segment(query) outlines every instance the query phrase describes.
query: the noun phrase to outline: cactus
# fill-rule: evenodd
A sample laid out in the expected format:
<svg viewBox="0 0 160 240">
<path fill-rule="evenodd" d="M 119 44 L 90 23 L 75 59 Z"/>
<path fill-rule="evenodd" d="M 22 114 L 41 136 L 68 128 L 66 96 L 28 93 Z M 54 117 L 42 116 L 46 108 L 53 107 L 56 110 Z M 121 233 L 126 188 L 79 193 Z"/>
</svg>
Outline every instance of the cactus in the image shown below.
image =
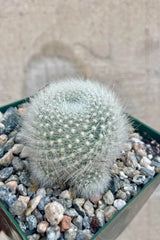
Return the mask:
<svg viewBox="0 0 160 240">
<path fill-rule="evenodd" d="M 84 81 L 80 79 L 72 79 L 57 83 L 51 84 L 39 92 L 31 101 L 28 105 L 26 113 L 23 120 L 21 133 L 25 143 L 28 147 L 29 160 L 31 172 L 40 184 L 47 186 L 61 185 L 62 183 L 66 183 L 70 186 L 76 189 L 78 195 L 88 198 L 98 193 L 101 194 L 107 189 L 110 179 L 109 169 L 115 160 L 119 155 L 128 137 L 128 121 L 124 113 L 122 108 L 113 92 L 107 88 L 97 83 L 92 82 L 89 80 Z"/>
</svg>

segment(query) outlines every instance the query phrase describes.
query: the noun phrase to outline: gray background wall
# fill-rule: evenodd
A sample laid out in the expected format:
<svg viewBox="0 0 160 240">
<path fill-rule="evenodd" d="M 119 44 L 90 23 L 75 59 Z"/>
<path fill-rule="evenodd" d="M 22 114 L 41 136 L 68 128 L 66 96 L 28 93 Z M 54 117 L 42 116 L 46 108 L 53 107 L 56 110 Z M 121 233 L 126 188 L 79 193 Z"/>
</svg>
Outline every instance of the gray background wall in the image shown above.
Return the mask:
<svg viewBox="0 0 160 240">
<path fill-rule="evenodd" d="M 112 87 L 119 96 L 126 107 L 127 111 L 144 122 L 160 131 L 160 106 L 159 108 L 160 87 L 160 0 L 100 0 L 78 0 L 18 0 L 0 0 L 0 106 L 12 102 L 30 94 L 32 90 L 37 87 L 34 83 L 34 78 L 30 82 L 26 76 L 29 61 L 36 59 L 36 56 L 47 54 L 51 51 L 52 55 L 57 54 L 62 58 L 73 64 L 76 70 L 72 74 L 82 72 L 85 76 L 104 83 Z M 160 235 L 160 230 L 158 223 L 160 220 L 160 208 L 158 204 L 160 199 L 160 190 L 158 190 L 147 203 L 144 209 L 135 219 L 125 232 L 117 239 L 158 240 Z M 46 84 L 45 79 L 40 85 Z M 51 45 L 45 49 L 44 48 L 47 44 Z"/>
</svg>

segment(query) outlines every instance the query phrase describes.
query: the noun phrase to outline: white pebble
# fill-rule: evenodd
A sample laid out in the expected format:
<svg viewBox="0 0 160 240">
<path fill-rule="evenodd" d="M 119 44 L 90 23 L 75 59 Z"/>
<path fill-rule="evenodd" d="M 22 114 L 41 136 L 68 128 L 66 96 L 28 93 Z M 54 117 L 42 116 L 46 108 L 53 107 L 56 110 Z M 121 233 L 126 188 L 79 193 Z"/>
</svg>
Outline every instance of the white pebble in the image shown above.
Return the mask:
<svg viewBox="0 0 160 240">
<path fill-rule="evenodd" d="M 59 203 L 55 201 L 51 203 L 49 203 L 47 204 L 44 209 L 45 210 L 45 214 L 46 218 L 51 225 L 54 226 L 58 225 L 63 218 L 64 210 L 63 206 Z"/>
<path fill-rule="evenodd" d="M 126 204 L 126 202 L 124 200 L 120 199 L 116 199 L 114 202 L 114 207 L 118 210 L 122 209 Z"/>
<path fill-rule="evenodd" d="M 146 157 L 143 157 L 140 161 L 140 165 L 146 167 L 146 166 L 151 164 L 151 160 Z"/>
</svg>

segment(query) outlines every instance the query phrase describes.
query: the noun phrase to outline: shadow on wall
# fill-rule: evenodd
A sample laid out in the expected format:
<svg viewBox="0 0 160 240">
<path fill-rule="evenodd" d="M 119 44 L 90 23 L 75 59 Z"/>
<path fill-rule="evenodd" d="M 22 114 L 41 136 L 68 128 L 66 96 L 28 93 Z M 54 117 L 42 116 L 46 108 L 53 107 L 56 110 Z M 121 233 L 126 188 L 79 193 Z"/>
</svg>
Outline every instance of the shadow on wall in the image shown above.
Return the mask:
<svg viewBox="0 0 160 240">
<path fill-rule="evenodd" d="M 85 69 L 85 68 L 78 58 L 76 58 L 73 53 L 69 46 L 59 42 L 54 42 L 47 44 L 37 53 L 32 56 L 28 61 L 27 65 L 25 69 L 25 76 L 24 87 L 23 91 L 25 96 L 29 96 L 32 95 L 42 88 L 49 84 L 49 83 L 57 81 L 65 78 L 74 77 L 82 77 L 86 78 Z"/>
</svg>

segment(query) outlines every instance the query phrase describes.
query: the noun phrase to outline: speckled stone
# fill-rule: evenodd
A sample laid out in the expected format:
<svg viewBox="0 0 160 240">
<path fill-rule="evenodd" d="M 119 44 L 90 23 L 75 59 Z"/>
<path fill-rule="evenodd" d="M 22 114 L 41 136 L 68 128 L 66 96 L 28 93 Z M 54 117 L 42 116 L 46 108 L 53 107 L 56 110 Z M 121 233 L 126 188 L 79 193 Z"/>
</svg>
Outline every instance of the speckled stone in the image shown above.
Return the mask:
<svg viewBox="0 0 160 240">
<path fill-rule="evenodd" d="M 36 208 L 37 207 L 39 203 L 42 198 L 42 197 L 43 196 L 39 195 L 37 196 L 31 200 L 30 201 L 27 209 L 26 210 L 26 216 L 30 215 Z"/>
<path fill-rule="evenodd" d="M 65 200 L 66 204 L 66 208 L 71 208 L 72 206 L 72 200 Z"/>
<path fill-rule="evenodd" d="M 4 147 L 2 146 L 0 146 L 0 158 L 2 158 L 4 154 Z"/>
<path fill-rule="evenodd" d="M 102 199 L 103 196 L 99 194 L 96 195 L 96 194 L 90 198 L 90 201 L 95 204 L 98 204 L 98 201 Z"/>
<path fill-rule="evenodd" d="M 1 171 L 0 169 L 0 181 L 5 181 L 6 179 L 10 177 L 13 172 L 13 167 L 9 167 L 5 168 L 4 167 Z"/>
<path fill-rule="evenodd" d="M 135 170 L 131 167 L 125 167 L 123 170 L 125 174 L 129 177 L 133 178 L 135 174 Z"/>
<path fill-rule="evenodd" d="M 112 181 L 111 184 L 111 189 L 113 193 L 115 193 L 120 189 L 119 178 L 118 176 L 115 176 Z"/>
<path fill-rule="evenodd" d="M 23 170 L 24 166 L 23 161 L 18 157 L 14 157 L 12 161 L 13 168 L 17 171 L 19 171 Z"/>
<path fill-rule="evenodd" d="M 35 216 L 34 215 L 30 215 L 26 217 L 26 223 L 30 231 L 31 230 L 32 230 L 36 228 L 37 226 L 37 220 Z"/>
<path fill-rule="evenodd" d="M 82 216 L 78 215 L 77 217 L 73 218 L 73 222 L 72 220 L 73 224 L 79 229 L 82 230 L 82 223 L 83 219 Z"/>
<path fill-rule="evenodd" d="M 77 227 L 76 226 L 72 224 L 70 228 L 66 231 L 65 230 L 64 236 L 64 240 L 75 240 L 77 235 Z"/>
<path fill-rule="evenodd" d="M 43 221 L 43 216 L 39 210 L 37 209 L 35 209 L 32 213 L 36 218 L 38 223 L 42 221 Z"/>
<path fill-rule="evenodd" d="M 46 218 L 52 226 L 54 226 L 58 225 L 63 218 L 64 210 L 63 206 L 59 203 L 55 201 L 51 203 L 49 203 L 47 204 L 44 209 L 45 211 Z"/>
<path fill-rule="evenodd" d="M 30 200 L 30 197 L 29 196 L 25 196 L 19 195 L 18 200 L 20 199 L 25 202 L 27 203 L 25 204 L 28 204 Z"/>
<path fill-rule="evenodd" d="M 22 215 L 25 211 L 27 207 L 27 203 L 21 199 L 16 200 L 12 205 L 11 205 L 9 210 L 11 214 L 12 213 L 14 215 L 18 215 L 18 216 Z"/>
<path fill-rule="evenodd" d="M 117 211 L 117 209 L 116 208 L 112 206 L 109 206 L 104 209 L 104 214 L 105 220 L 106 222 L 110 220 L 114 215 Z"/>
<path fill-rule="evenodd" d="M 124 200 L 120 199 L 116 199 L 114 202 L 114 206 L 117 210 L 121 210 L 126 204 L 126 202 Z"/>
<path fill-rule="evenodd" d="M 0 165 L 5 166 L 9 166 L 11 163 L 13 158 L 13 154 L 11 149 L 10 151 L 5 154 L 1 159 L 0 157 Z"/>
<path fill-rule="evenodd" d="M 47 240 L 58 240 L 59 239 L 61 234 L 60 233 L 60 227 L 59 226 L 53 227 L 49 226 L 51 227 L 48 227 L 46 233 L 47 231 Z"/>
<path fill-rule="evenodd" d="M 19 179 L 20 183 L 24 184 L 25 186 L 30 187 L 33 185 L 31 181 L 31 178 L 30 177 L 32 176 L 28 175 L 30 174 L 25 171 L 24 171 L 20 174 Z"/>
<path fill-rule="evenodd" d="M 94 211 L 93 204 L 88 200 L 84 203 L 83 208 L 87 214 L 89 216 L 93 216 L 94 215 Z"/>
<path fill-rule="evenodd" d="M 0 186 L 0 200 L 7 204 L 9 207 L 17 200 L 16 195 L 14 195 L 11 191 L 11 190 L 8 186 L 4 185 L 2 186 Z"/>
<path fill-rule="evenodd" d="M 113 193 L 109 190 L 108 190 L 103 197 L 103 199 L 105 203 L 105 204 L 112 205 L 114 201 L 114 197 Z"/>
<path fill-rule="evenodd" d="M 90 240 L 92 237 L 92 235 L 89 229 L 85 229 L 83 230 L 78 230 L 76 240 Z"/>
</svg>

